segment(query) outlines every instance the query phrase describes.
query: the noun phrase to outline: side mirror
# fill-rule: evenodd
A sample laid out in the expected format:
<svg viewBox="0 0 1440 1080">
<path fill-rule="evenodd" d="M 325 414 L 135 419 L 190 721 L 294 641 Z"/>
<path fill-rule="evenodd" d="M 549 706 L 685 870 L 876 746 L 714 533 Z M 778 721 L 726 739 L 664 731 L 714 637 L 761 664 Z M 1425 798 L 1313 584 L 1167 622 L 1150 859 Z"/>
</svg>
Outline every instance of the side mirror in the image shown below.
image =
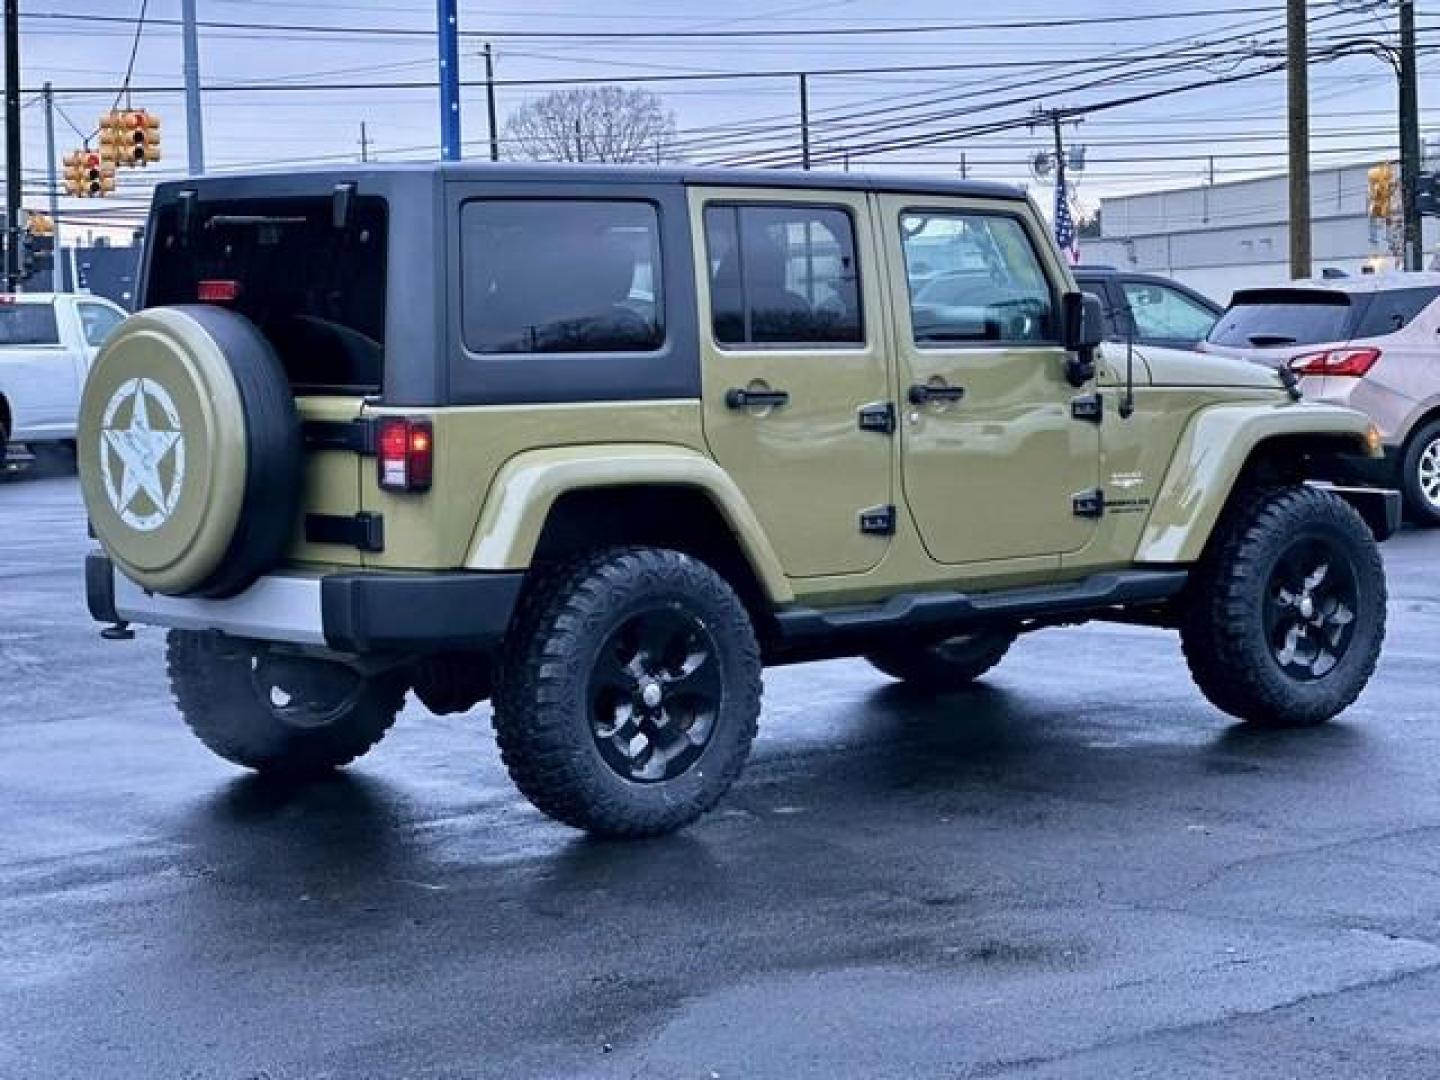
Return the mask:
<svg viewBox="0 0 1440 1080">
<path fill-rule="evenodd" d="M 1095 377 L 1095 352 L 1104 339 L 1104 306 L 1099 298 L 1089 293 L 1070 292 L 1063 295 L 1061 307 L 1062 323 L 1062 345 L 1072 354 L 1066 361 L 1066 378 L 1073 386 L 1080 387 Z"/>
</svg>

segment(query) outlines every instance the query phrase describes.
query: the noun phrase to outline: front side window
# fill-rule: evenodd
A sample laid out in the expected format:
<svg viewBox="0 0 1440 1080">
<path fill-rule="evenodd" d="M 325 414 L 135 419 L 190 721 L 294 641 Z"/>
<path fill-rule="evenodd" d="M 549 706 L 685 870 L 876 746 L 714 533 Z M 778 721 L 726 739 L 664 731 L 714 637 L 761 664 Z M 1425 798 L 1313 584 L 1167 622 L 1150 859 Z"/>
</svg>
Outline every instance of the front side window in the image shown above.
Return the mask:
<svg viewBox="0 0 1440 1080">
<path fill-rule="evenodd" d="M 78 306 L 85 340 L 89 346 L 98 347 L 102 345 L 113 330 L 124 318 L 123 314 L 104 305 L 92 303 L 82 303 Z"/>
<path fill-rule="evenodd" d="M 467 202 L 461 212 L 463 339 L 470 350 L 484 354 L 646 352 L 659 350 L 664 342 L 662 282 L 658 214 L 650 202 L 614 200 L 524 200 L 488 199 Z"/>
<path fill-rule="evenodd" d="M 912 329 L 916 344 L 977 343 L 1048 343 L 1056 340 L 1053 294 L 1032 243 L 1017 218 L 996 214 L 944 211 L 914 211 L 901 214 L 900 226 L 910 297 Z"/>
<path fill-rule="evenodd" d="M 1123 285 L 1126 299 L 1134 319 L 1137 336 L 1143 339 L 1163 339 L 1193 341 L 1204 341 L 1215 321 L 1216 315 L 1178 290 L 1162 285 L 1127 280 Z"/>
<path fill-rule="evenodd" d="M 10 303 L 0 305 L 0 345 L 18 346 L 59 344 L 59 331 L 53 303 Z"/>
<path fill-rule="evenodd" d="M 848 211 L 830 207 L 749 205 L 712 205 L 705 210 L 705 222 L 713 327 L 716 340 L 723 345 L 756 346 L 799 344 L 809 347 L 857 345 L 865 342 L 854 231 Z"/>
</svg>

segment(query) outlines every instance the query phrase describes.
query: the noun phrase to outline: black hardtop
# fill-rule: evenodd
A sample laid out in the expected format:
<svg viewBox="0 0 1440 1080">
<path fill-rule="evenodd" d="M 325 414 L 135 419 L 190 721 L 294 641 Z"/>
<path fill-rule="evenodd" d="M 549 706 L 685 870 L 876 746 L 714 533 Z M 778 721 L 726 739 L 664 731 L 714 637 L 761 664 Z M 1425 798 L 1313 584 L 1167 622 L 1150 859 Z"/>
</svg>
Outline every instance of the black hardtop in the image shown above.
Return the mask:
<svg viewBox="0 0 1440 1080">
<path fill-rule="evenodd" d="M 433 162 L 427 163 L 365 164 L 258 170 L 173 181 L 156 186 L 156 201 L 170 201 L 182 190 L 196 189 L 202 198 L 243 198 L 248 193 L 263 195 L 279 193 L 329 193 L 337 183 L 356 183 L 360 190 L 394 190 L 410 184 L 440 180 L 445 182 L 522 184 L 670 185 L 756 187 L 807 190 L 850 190 L 1024 201 L 1026 194 L 1016 186 L 993 182 L 881 173 L 704 167 L 680 165 L 616 165 L 577 163 L 549 163 Z"/>
</svg>

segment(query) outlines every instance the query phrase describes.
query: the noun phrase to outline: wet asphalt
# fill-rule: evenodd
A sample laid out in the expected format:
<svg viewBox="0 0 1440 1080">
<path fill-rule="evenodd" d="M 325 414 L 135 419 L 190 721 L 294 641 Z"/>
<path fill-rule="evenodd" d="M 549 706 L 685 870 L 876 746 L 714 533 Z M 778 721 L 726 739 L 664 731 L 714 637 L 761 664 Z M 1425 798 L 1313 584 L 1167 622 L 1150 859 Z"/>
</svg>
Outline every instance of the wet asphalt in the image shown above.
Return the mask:
<svg viewBox="0 0 1440 1080">
<path fill-rule="evenodd" d="M 270 786 L 211 757 L 186 731 L 167 698 L 158 631 L 124 644 L 101 642 L 84 611 L 79 564 L 87 543 L 73 479 L 0 483 L 0 1078 L 678 1077 L 1433 1077 L 1440 1069 L 1440 535 L 1406 532 L 1386 547 L 1392 592 L 1390 639 L 1373 687 L 1341 721 L 1314 731 L 1263 734 L 1225 721 L 1191 687 L 1173 635 L 1137 628 L 1097 626 L 1032 635 L 975 691 L 927 702 L 854 660 L 768 672 L 762 732 L 749 770 L 718 811 L 676 838 L 627 844 L 595 843 L 541 818 L 507 784 L 484 710 L 438 720 L 413 703 L 381 747 L 337 779 L 299 790 Z"/>
</svg>

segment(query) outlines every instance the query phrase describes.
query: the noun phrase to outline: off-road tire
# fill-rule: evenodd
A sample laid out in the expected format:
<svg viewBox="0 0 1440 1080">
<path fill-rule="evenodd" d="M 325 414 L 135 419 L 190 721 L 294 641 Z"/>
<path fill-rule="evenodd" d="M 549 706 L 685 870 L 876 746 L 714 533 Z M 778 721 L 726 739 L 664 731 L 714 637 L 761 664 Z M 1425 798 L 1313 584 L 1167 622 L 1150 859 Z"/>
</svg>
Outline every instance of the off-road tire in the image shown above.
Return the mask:
<svg viewBox="0 0 1440 1080">
<path fill-rule="evenodd" d="M 173 697 L 188 727 L 208 749 L 230 762 L 269 775 L 297 778 L 320 776 L 346 765 L 372 749 L 390 728 L 402 706 L 407 688 L 403 679 L 390 675 L 367 679 L 352 705 L 324 726 L 298 727 L 281 721 L 258 695 L 251 678 L 252 651 L 244 644 L 212 633 L 171 630 L 167 637 L 167 665 Z"/>
<path fill-rule="evenodd" d="M 1356 510 L 1334 493 L 1304 486 L 1257 490 L 1240 495 L 1226 512 L 1187 588 L 1180 625 L 1182 648 L 1195 683 L 1213 705 L 1232 716 L 1265 727 L 1295 727 L 1321 724 L 1339 714 L 1355 701 L 1373 673 L 1384 637 L 1387 595 L 1383 565 L 1370 530 Z M 1294 544 L 1306 536 L 1319 536 L 1339 544 L 1350 560 L 1356 588 L 1354 626 L 1347 648 L 1330 671 L 1314 681 L 1300 681 L 1285 672 L 1267 636 L 1263 614 L 1277 565 Z"/>
<path fill-rule="evenodd" d="M 600 836 L 626 838 L 660 835 L 682 828 L 713 807 L 741 773 L 756 731 L 762 693 L 760 652 L 747 610 L 730 585 L 708 565 L 686 554 L 663 548 L 606 548 L 539 572 L 524 594 L 507 635 L 494 697 L 494 727 L 504 763 L 517 787 L 539 810 L 560 822 Z M 711 732 L 697 760 L 676 777 L 643 784 L 624 777 L 604 759 L 592 725 L 592 679 L 606 644 L 630 620 L 654 610 L 700 620 L 713 643 L 721 693 Z"/>
<path fill-rule="evenodd" d="M 1426 495 L 1424 471 L 1428 468 L 1440 467 L 1440 421 L 1432 421 L 1419 430 L 1408 442 L 1401 461 L 1399 478 L 1408 518 L 1416 524 L 1428 527 L 1440 527 L 1440 503 Z M 1430 481 L 1433 489 L 1439 477 Z"/>
<path fill-rule="evenodd" d="M 938 642 L 914 642 L 899 644 L 867 655 L 866 659 L 881 672 L 919 690 L 940 693 L 964 689 L 996 666 L 1004 657 L 1016 639 L 1014 631 L 986 629 Z"/>
</svg>

